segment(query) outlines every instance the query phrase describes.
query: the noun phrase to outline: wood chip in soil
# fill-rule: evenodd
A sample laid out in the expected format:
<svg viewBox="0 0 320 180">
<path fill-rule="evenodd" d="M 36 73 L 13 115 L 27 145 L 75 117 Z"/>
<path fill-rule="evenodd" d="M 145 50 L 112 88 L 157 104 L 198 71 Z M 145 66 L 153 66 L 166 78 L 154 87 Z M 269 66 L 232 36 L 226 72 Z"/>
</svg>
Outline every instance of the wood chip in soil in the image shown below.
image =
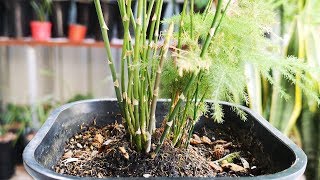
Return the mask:
<svg viewBox="0 0 320 180">
<path fill-rule="evenodd" d="M 203 128 L 194 134 L 191 145 L 186 148 L 173 148 L 169 142 L 165 141 L 159 154 L 153 159 L 148 154 L 136 152 L 128 140 L 129 138 L 123 125 L 115 123 L 101 128 L 94 125 L 83 128 L 81 132 L 76 134 L 66 142 L 63 155 L 53 169 L 57 173 L 83 177 L 96 177 L 100 178 L 111 177 L 157 177 L 161 176 L 170 177 L 177 177 L 181 176 L 190 177 L 225 177 L 254 176 L 271 173 L 271 162 L 265 159 L 258 159 L 251 154 L 250 149 L 243 148 L 244 144 L 240 142 L 223 130 L 220 131 L 216 128 L 214 132 Z M 236 154 L 240 156 L 235 158 L 230 163 L 228 157 Z M 158 142 L 156 137 L 152 142 Z"/>
</svg>

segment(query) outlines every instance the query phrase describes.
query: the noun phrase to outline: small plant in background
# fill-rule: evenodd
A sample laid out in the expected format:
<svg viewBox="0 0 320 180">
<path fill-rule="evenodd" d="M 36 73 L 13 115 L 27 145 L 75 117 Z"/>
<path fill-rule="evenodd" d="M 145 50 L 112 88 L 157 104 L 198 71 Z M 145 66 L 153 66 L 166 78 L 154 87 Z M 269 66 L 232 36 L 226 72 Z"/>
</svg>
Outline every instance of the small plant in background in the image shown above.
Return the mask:
<svg viewBox="0 0 320 180">
<path fill-rule="evenodd" d="M 34 111 L 35 112 L 34 115 L 36 118 L 39 123 L 40 121 L 40 125 L 42 125 L 46 120 L 54 108 L 58 107 L 60 103 L 55 100 L 50 96 L 48 97 L 47 97 L 38 102 L 35 106 Z M 33 128 L 35 128 L 32 124 L 28 124 Z"/>
<path fill-rule="evenodd" d="M 48 21 L 48 17 L 51 12 L 52 4 L 52 0 L 32 0 L 31 3 L 31 5 L 33 8 L 37 17 L 37 20 L 35 21 L 31 21 L 30 23 L 32 38 L 35 40 L 41 40 L 39 41 L 49 40 L 51 37 L 51 29 L 52 25 L 51 22 Z"/>
<path fill-rule="evenodd" d="M 137 15 L 134 19 L 131 7 L 131 0 L 122 0 L 118 1 L 125 31 L 121 60 L 121 73 L 119 78 L 116 72 L 107 33 L 108 28 L 104 21 L 99 0 L 94 0 L 108 57 L 108 62 L 113 78 L 114 86 L 120 109 L 133 143 L 138 151 L 150 152 L 152 135 L 155 131 L 155 112 L 157 99 L 160 94 L 171 99 L 171 109 L 166 117 L 161 137 L 154 153 L 158 153 L 165 139 L 169 138 L 174 146 L 187 147 L 195 124 L 201 115 L 208 111 L 204 100 L 209 99 L 215 100 L 210 108 L 214 110 L 212 116 L 217 122 L 222 122 L 224 114 L 217 100 L 225 100 L 236 103 L 243 101 L 247 103 L 248 97 L 246 90 L 246 78 L 245 69 L 247 65 L 255 67 L 259 73 L 286 98 L 287 94 L 281 87 L 274 84 L 275 80 L 271 73 L 275 69 L 291 82 L 298 85 L 306 94 L 319 102 L 318 93 L 308 87 L 312 79 L 303 72 L 319 72 L 293 57 L 285 58 L 275 55 L 277 49 L 268 39 L 264 38 L 264 34 L 273 22 L 274 16 L 270 3 L 262 0 L 240 0 L 234 3 L 217 0 L 216 11 L 212 12 L 213 0 L 209 1 L 203 13 L 194 13 L 194 1 L 185 0 L 181 14 L 165 21 L 169 24 L 168 30 L 159 35 L 160 13 L 163 0 L 152 1 L 147 5 L 146 0 L 139 0 Z M 244 121 L 247 117 L 241 110 L 234 109 Z M 129 30 L 130 25 L 134 27 L 134 33 L 135 41 L 133 42 Z M 151 28 L 150 34 L 146 34 L 147 27 Z M 155 14 L 151 15 L 151 9 L 155 7 Z M 177 27 L 177 31 L 173 32 L 173 26 Z M 295 79 L 298 73 L 301 78 Z M 161 36 L 164 41 L 158 41 Z"/>
<path fill-rule="evenodd" d="M 0 116 L 1 121 L 0 132 L 0 136 L 3 135 L 4 135 L 8 132 L 9 132 L 13 133 L 15 137 L 19 136 L 23 131 L 24 129 L 31 120 L 31 115 L 28 106 L 16 105 L 12 104 L 8 104 L 5 110 Z"/>
<path fill-rule="evenodd" d="M 49 14 L 50 16 L 52 4 L 52 0 L 43 0 L 35 1 L 37 0 L 33 0 L 29 3 L 31 3 L 31 5 L 35 12 L 38 20 L 41 21 L 47 21 L 48 19 Z"/>
<path fill-rule="evenodd" d="M 52 111 L 54 109 L 64 103 L 59 102 L 56 100 L 55 100 L 50 96 L 49 96 L 38 102 L 35 107 L 35 115 L 40 123 L 42 125 L 46 120 Z M 93 95 L 89 93 L 87 94 L 76 94 L 66 101 L 65 103 L 69 103 L 82 100 L 91 99 L 93 98 Z M 33 126 L 29 124 L 31 127 Z M 31 115 L 31 110 L 30 113 Z"/>
<path fill-rule="evenodd" d="M 93 95 L 89 93 L 87 94 L 77 94 L 72 97 L 68 100 L 67 99 L 67 103 L 69 103 L 77 101 L 89 99 L 93 99 Z"/>
</svg>

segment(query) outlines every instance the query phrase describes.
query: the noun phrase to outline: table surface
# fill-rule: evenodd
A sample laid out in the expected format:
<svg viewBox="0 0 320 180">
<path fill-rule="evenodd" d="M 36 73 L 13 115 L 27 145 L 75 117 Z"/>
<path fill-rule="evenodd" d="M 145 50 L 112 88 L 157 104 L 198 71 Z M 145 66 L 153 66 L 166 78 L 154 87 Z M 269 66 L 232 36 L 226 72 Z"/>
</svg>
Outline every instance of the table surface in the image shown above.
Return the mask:
<svg viewBox="0 0 320 180">
<path fill-rule="evenodd" d="M 78 42 L 74 42 L 70 41 L 66 38 L 53 38 L 47 41 L 37 41 L 33 40 L 30 38 L 16 39 L 4 38 L 0 38 L 0 46 L 40 46 L 57 47 L 61 46 L 80 47 L 98 47 L 103 48 L 105 44 L 101 41 L 96 41 L 92 39 L 85 39 L 84 41 Z M 121 48 L 122 46 L 122 40 L 117 39 L 113 40 L 112 40 L 110 44 L 112 48 Z"/>
</svg>

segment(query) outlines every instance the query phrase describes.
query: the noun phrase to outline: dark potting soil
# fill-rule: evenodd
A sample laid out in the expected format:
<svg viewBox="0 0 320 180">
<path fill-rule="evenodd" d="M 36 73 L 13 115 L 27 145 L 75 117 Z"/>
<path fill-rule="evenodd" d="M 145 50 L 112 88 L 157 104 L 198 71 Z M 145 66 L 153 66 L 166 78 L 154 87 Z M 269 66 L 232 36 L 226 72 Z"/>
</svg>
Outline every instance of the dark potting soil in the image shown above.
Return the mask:
<svg viewBox="0 0 320 180">
<path fill-rule="evenodd" d="M 169 141 L 164 142 L 161 150 L 155 158 L 151 158 L 148 154 L 136 152 L 128 140 L 128 136 L 123 125 L 115 123 L 101 128 L 92 125 L 88 127 L 82 127 L 82 131 L 73 136 L 66 144 L 63 155 L 53 169 L 58 173 L 84 177 L 88 176 L 101 178 L 110 176 L 115 177 L 154 177 L 158 176 L 173 177 L 181 176 L 204 177 L 229 176 L 233 177 L 244 176 L 254 176 L 272 173 L 276 172 L 275 166 L 268 156 L 263 152 L 263 148 L 250 131 L 246 130 L 240 130 L 235 136 L 229 127 L 217 125 L 214 131 L 204 127 L 194 134 L 190 142 L 189 148 L 174 148 Z M 161 133 L 157 132 L 156 137 Z M 157 140 L 152 141 L 157 143 Z"/>
</svg>

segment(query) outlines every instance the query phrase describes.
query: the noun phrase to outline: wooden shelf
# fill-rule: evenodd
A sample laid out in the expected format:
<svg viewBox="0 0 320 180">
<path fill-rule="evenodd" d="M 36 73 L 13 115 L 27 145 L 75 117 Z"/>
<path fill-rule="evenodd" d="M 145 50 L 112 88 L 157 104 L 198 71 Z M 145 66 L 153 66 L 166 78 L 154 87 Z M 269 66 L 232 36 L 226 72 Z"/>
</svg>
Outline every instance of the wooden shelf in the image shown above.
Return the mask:
<svg viewBox="0 0 320 180">
<path fill-rule="evenodd" d="M 66 46 L 75 47 L 97 47 L 102 48 L 104 47 L 104 43 L 100 41 L 96 41 L 92 39 L 85 39 L 84 41 L 80 42 L 72 42 L 65 38 L 54 39 L 54 38 L 48 41 L 37 41 L 30 39 L 32 38 L 20 39 L 9 39 L 5 38 L 1 39 L 0 37 L 0 46 L 42 46 L 53 47 L 57 47 L 61 46 L 62 47 Z M 114 48 L 121 48 L 122 44 L 121 40 L 111 41 L 111 47 Z"/>
</svg>

